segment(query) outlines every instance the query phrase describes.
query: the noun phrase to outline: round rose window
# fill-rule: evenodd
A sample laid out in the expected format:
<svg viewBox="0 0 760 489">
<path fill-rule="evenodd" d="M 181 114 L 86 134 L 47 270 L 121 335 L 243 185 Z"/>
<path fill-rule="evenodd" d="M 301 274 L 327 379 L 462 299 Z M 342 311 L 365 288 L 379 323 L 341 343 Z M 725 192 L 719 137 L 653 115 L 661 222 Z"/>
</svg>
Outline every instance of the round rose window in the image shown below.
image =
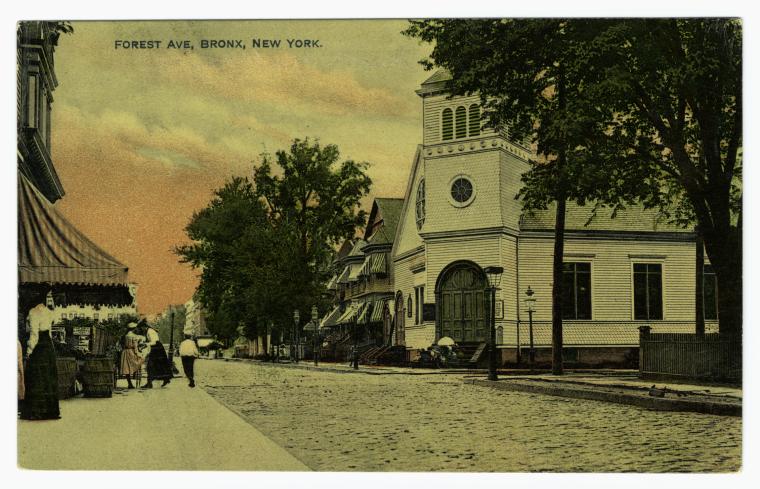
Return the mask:
<svg viewBox="0 0 760 489">
<path fill-rule="evenodd" d="M 460 177 L 454 180 L 451 187 L 451 195 L 454 201 L 460 204 L 464 204 L 470 201 L 473 195 L 473 187 L 472 183 L 468 178 Z"/>
</svg>

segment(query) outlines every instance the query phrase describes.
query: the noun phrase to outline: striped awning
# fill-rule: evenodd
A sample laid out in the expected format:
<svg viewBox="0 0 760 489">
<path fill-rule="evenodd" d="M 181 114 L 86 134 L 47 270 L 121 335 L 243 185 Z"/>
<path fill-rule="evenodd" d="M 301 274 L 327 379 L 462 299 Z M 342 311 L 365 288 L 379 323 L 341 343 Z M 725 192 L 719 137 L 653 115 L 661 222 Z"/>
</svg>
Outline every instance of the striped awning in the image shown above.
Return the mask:
<svg viewBox="0 0 760 489">
<path fill-rule="evenodd" d="M 365 302 L 360 305 L 358 311 L 358 315 L 357 324 L 367 324 L 368 320 L 370 316 L 370 311 L 372 306 L 372 302 Z"/>
<path fill-rule="evenodd" d="M 359 271 L 358 276 L 361 277 L 365 277 L 370 275 L 370 268 L 371 256 L 373 255 L 368 255 L 362 265 Z"/>
<path fill-rule="evenodd" d="M 352 264 L 354 265 L 349 265 L 350 269 L 350 274 L 349 272 L 348 280 L 349 282 L 353 282 L 358 281 L 361 268 L 362 267 L 357 264 Z"/>
<path fill-rule="evenodd" d="M 327 328 L 338 325 L 338 319 L 340 316 L 340 310 L 338 306 L 336 306 L 324 317 L 320 323 L 320 328 Z"/>
<path fill-rule="evenodd" d="M 333 275 L 326 286 L 327 290 L 336 290 L 337 288 L 338 275 Z"/>
<path fill-rule="evenodd" d="M 379 253 L 371 255 L 370 268 L 368 272 L 378 274 L 388 274 L 387 265 L 387 260 L 386 253 Z"/>
<path fill-rule="evenodd" d="M 96 285 L 128 285 L 128 268 L 94 243 L 73 225 L 51 204 L 45 199 L 23 175 L 19 173 L 18 180 L 18 271 L 20 283 L 48 283 Z"/>
<path fill-rule="evenodd" d="M 337 322 L 339 324 L 344 324 L 352 322 L 356 316 L 357 310 L 357 305 L 353 304 L 347 306 L 344 312 L 340 317 Z"/>
<path fill-rule="evenodd" d="M 383 310 L 384 308 L 385 300 L 378 300 L 374 302 L 370 322 L 374 323 L 382 321 Z"/>
<path fill-rule="evenodd" d="M 348 278 L 349 276 L 350 270 L 350 266 L 346 266 L 338 278 L 337 283 L 340 284 L 345 284 L 349 282 Z"/>
</svg>

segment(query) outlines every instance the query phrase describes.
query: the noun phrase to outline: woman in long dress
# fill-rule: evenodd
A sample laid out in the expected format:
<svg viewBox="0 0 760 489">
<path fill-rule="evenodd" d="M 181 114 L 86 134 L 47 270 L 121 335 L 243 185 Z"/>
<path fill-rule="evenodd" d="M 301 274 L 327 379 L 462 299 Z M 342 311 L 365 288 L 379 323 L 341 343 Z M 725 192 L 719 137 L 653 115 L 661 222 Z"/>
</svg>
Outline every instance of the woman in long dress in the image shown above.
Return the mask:
<svg viewBox="0 0 760 489">
<path fill-rule="evenodd" d="M 132 382 L 132 377 L 139 373 L 142 367 L 143 360 L 138 351 L 139 345 L 144 338 L 134 332 L 138 323 L 132 322 L 128 324 L 128 331 L 122 339 L 122 345 L 123 349 L 121 353 L 119 369 L 121 374 L 126 377 L 129 389 L 134 389 L 135 387 Z"/>
<path fill-rule="evenodd" d="M 27 420 L 60 419 L 58 396 L 58 379 L 55 350 L 50 335 L 50 331 L 52 320 L 52 295 L 48 293 L 47 304 L 40 304 L 31 310 L 29 314 L 30 335 L 27 350 L 32 352 L 29 356 L 24 377 L 24 399 L 21 411 L 21 418 Z"/>
<path fill-rule="evenodd" d="M 163 380 L 162 387 L 170 383 L 173 376 L 171 366 L 165 349 L 159 338 L 158 333 L 155 328 L 146 323 L 146 335 L 147 341 L 150 346 L 150 352 L 147 358 L 148 381 L 144 388 L 153 388 L 152 380 Z"/>
<path fill-rule="evenodd" d="M 19 340 L 17 338 L 18 364 L 18 412 L 20 413 L 23 400 L 25 396 L 24 366 L 23 357 L 22 346 Z"/>
</svg>

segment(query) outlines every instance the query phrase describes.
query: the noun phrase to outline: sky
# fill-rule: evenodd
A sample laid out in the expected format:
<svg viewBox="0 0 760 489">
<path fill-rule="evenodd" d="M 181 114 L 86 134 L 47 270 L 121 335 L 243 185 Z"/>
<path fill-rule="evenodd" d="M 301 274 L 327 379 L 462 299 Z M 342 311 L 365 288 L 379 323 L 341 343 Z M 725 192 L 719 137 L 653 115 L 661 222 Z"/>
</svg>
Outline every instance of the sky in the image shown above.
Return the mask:
<svg viewBox="0 0 760 489">
<path fill-rule="evenodd" d="M 129 267 L 130 280 L 138 284 L 138 311 L 154 315 L 168 305 L 187 302 L 196 288 L 198 271 L 180 263 L 172 248 L 187 241 L 184 229 L 194 212 L 206 206 L 214 191 L 233 175 L 249 176 L 261 153 L 287 149 L 294 138 L 310 137 L 339 146 L 342 158 L 369 162 L 373 196 L 402 198 L 416 145 L 421 142 L 421 100 L 414 92 L 429 74 L 418 63 L 431 48 L 400 34 L 407 22 L 400 20 L 356 21 L 281 21 L 73 22 L 74 34 L 62 36 L 55 53 L 55 68 L 59 84 L 53 95 L 52 157 L 67 195 L 55 205 L 84 233 Z M 202 40 L 240 40 L 245 48 L 202 48 Z M 319 47 L 289 47 L 288 39 L 319 40 Z M 280 48 L 252 48 L 255 39 L 280 40 Z M 151 48 L 121 48 L 140 41 L 162 41 Z M 193 49 L 168 47 L 169 41 L 189 41 Z M 368 197 L 363 206 L 368 209 L 372 201 Z"/>
</svg>

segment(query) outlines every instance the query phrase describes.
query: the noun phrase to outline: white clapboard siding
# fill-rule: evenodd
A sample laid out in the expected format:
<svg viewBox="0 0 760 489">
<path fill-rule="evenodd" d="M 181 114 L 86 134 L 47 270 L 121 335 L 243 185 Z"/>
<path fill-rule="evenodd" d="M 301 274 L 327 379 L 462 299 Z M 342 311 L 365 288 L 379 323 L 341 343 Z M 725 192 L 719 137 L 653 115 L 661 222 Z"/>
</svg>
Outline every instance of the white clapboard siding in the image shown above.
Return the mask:
<svg viewBox="0 0 760 489">
<path fill-rule="evenodd" d="M 515 321 L 518 317 L 518 313 L 517 308 L 521 306 L 518 302 L 520 291 L 518 290 L 517 269 L 517 240 L 514 236 L 504 235 L 500 235 L 500 263 L 497 265 L 503 266 L 504 270 L 500 286 L 500 290 L 497 294 L 503 302 L 504 315 L 501 319 L 497 313 L 497 321 Z"/>
<path fill-rule="evenodd" d="M 567 238 L 565 244 L 565 261 L 591 262 L 592 266 L 592 319 L 603 321 L 633 321 L 632 262 L 661 263 L 663 272 L 663 289 L 664 321 L 694 321 L 694 316 L 695 256 L 693 243 L 683 242 L 667 242 L 601 239 L 585 239 Z M 553 238 L 536 238 L 521 236 L 519 240 L 519 279 L 521 288 L 531 287 L 536 292 L 536 320 L 551 320 L 551 298 Z"/>
<path fill-rule="evenodd" d="M 501 227 L 503 223 L 501 213 L 501 192 L 499 172 L 500 153 L 497 148 L 477 152 L 451 155 L 425 159 L 426 201 L 427 215 L 423 231 L 427 233 L 496 227 Z M 470 179 L 474 188 L 474 200 L 465 207 L 457 207 L 451 203 L 451 185 L 454 179 L 462 174 Z"/>
<path fill-rule="evenodd" d="M 434 302 L 436 282 L 442 270 L 448 265 L 456 261 L 464 260 L 471 261 L 482 267 L 500 264 L 500 237 L 494 234 L 485 236 L 471 236 L 455 238 L 443 238 L 432 240 L 428 240 L 426 245 L 427 255 L 426 271 L 427 273 L 426 302 Z"/>
<path fill-rule="evenodd" d="M 499 174 L 501 189 L 501 193 L 500 200 L 504 226 L 513 229 L 519 229 L 520 225 L 519 222 L 522 211 L 522 201 L 515 198 L 523 185 L 521 179 L 522 174 L 529 170 L 529 166 L 527 162 L 507 152 L 500 152 L 500 170 Z"/>
</svg>

